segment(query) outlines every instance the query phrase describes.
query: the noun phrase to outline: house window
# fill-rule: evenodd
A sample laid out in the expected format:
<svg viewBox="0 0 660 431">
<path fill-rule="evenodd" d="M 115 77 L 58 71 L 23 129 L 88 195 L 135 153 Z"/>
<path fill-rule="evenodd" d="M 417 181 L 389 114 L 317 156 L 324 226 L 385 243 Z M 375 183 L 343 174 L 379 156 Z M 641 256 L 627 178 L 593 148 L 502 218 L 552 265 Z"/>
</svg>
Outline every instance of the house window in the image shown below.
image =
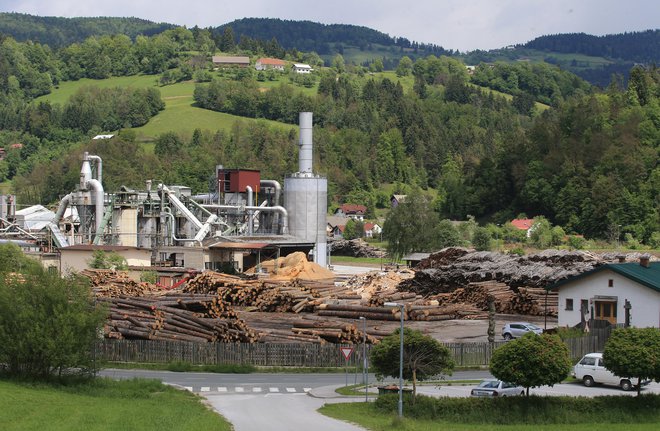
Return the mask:
<svg viewBox="0 0 660 431">
<path fill-rule="evenodd" d="M 565 310 L 570 311 L 574 310 L 573 309 L 573 299 L 571 298 L 566 298 Z"/>
<path fill-rule="evenodd" d="M 608 287 L 614 287 L 614 281 L 613 279 L 609 279 L 608 282 Z"/>
</svg>

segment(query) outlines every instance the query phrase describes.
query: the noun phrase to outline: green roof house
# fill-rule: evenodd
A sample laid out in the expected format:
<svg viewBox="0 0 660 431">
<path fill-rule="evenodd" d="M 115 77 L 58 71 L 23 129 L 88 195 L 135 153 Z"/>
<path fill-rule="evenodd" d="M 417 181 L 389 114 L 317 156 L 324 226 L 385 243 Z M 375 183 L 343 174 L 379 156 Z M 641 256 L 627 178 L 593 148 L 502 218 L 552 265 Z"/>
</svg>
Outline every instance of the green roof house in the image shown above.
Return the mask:
<svg viewBox="0 0 660 431">
<path fill-rule="evenodd" d="M 651 262 L 649 255 L 643 255 L 638 262 L 605 264 L 576 276 L 560 281 L 546 288 L 550 290 L 558 290 L 558 326 L 563 327 L 572 327 L 583 321 L 592 319 L 609 321 L 613 325 L 624 325 L 626 316 L 626 304 L 628 304 L 629 318 L 629 325 L 635 327 L 653 327 L 660 328 L 660 262 Z"/>
</svg>

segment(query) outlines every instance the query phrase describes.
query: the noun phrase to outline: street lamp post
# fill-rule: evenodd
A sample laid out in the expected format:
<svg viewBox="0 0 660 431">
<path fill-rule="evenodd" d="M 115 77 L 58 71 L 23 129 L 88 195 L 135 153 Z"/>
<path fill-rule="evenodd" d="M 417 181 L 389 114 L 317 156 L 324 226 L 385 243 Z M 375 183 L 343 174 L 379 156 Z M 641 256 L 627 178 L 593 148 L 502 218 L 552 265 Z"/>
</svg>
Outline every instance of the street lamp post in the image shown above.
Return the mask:
<svg viewBox="0 0 660 431">
<path fill-rule="evenodd" d="M 383 306 L 395 307 L 399 307 L 400 311 L 400 342 L 399 375 L 399 391 L 398 410 L 398 414 L 399 418 L 403 418 L 403 357 L 404 335 L 404 304 L 397 303 L 393 302 L 386 302 Z"/>
<path fill-rule="evenodd" d="M 363 323 L 363 371 L 364 375 L 363 379 L 365 386 L 365 402 L 368 402 L 368 361 L 366 345 L 366 318 L 362 316 L 358 317 Z"/>
</svg>

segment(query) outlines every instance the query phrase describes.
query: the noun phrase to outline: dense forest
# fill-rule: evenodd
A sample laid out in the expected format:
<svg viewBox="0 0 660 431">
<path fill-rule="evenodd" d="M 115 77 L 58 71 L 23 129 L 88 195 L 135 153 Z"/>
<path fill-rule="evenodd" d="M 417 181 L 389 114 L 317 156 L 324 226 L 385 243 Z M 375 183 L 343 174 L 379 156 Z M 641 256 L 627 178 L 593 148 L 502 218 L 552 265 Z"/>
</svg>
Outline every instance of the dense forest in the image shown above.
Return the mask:
<svg viewBox="0 0 660 431">
<path fill-rule="evenodd" d="M 122 34 L 134 39 L 139 35 L 150 36 L 158 34 L 168 29 L 175 28 L 174 24 L 157 23 L 137 18 L 126 18 L 106 17 L 84 18 L 42 17 L 32 15 L 16 13 L 0 13 L 0 34 L 11 35 L 15 40 L 23 42 L 28 40 L 48 45 L 52 48 L 58 48 L 77 42 L 81 42 L 91 36 L 115 35 Z"/>
<path fill-rule="evenodd" d="M 200 130 L 187 137 L 169 131 L 155 138 L 152 149 L 138 142 L 130 128 L 145 123 L 164 106 L 156 86 L 147 90 L 82 88 L 63 105 L 33 101 L 61 81 L 148 73 L 161 82 L 164 76 L 196 81 L 194 98 L 200 107 L 257 119 L 271 119 L 295 125 L 298 111 L 314 111 L 317 168 L 328 177 L 332 202 L 365 203 L 372 211 L 389 203 L 382 184 L 392 184 L 403 195 L 415 189 L 434 190 L 432 208 L 440 218 L 463 220 L 470 216 L 501 224 L 521 213 L 544 217 L 571 233 L 593 238 L 609 237 L 613 230 L 645 243 L 660 241 L 660 169 L 657 162 L 660 143 L 660 69 L 635 66 L 626 85 L 614 79 L 604 92 L 593 88 L 580 79 L 549 64 L 500 64 L 479 67 L 472 76 L 458 59 L 444 56 L 402 60 L 396 70 L 399 79 L 413 79 L 414 85 L 404 88 L 401 82 L 356 65 L 345 65 L 338 54 L 330 68 L 320 68 L 311 77 L 316 93 L 302 92 L 299 86 L 283 83 L 266 91 L 259 85 L 260 76 L 250 69 L 213 71 L 209 57 L 218 48 L 210 30 L 177 28 L 150 37 L 100 36 L 54 50 L 44 45 L 0 37 L 0 143 L 7 155 L 0 163 L 0 180 L 10 180 L 21 204 L 52 204 L 76 186 L 82 150 L 102 156 L 107 190 L 116 190 L 122 185 L 141 188 L 146 178 L 191 186 L 195 192 L 206 192 L 215 165 L 261 169 L 264 177 L 280 179 L 296 169 L 296 132 L 257 121 L 236 121 L 230 133 Z M 231 32 L 223 32 L 222 40 L 232 51 L 257 57 L 278 46 L 270 41 L 255 41 L 252 52 L 231 39 Z M 89 140 L 95 133 L 119 131 L 116 138 L 102 142 Z M 279 48 L 285 58 L 295 61 L 310 54 Z M 541 110 L 534 102 L 542 102 L 551 107 Z M 509 93 L 509 98 L 488 88 Z"/>
<path fill-rule="evenodd" d="M 344 46 L 357 47 L 361 50 L 372 50 L 374 45 L 380 45 L 384 47 L 396 47 L 402 50 L 410 48 L 429 54 L 440 55 L 450 55 L 452 51 L 447 51 L 440 46 L 411 41 L 403 37 L 393 37 L 378 31 L 366 27 L 342 24 L 324 24 L 308 21 L 296 21 L 266 18 L 244 18 L 220 26 L 216 29 L 218 33 L 222 33 L 226 28 L 230 28 L 239 39 L 245 36 L 253 39 L 266 40 L 275 39 L 286 49 L 296 49 L 300 51 L 314 51 L 321 55 L 340 53 L 341 54 Z"/>
<path fill-rule="evenodd" d="M 596 36 L 580 33 L 549 35 L 539 37 L 523 45 L 526 48 L 562 53 L 575 53 L 598 57 L 618 59 L 640 63 L 655 63 L 660 59 L 660 29 L 637 32 L 632 32 L 614 35 Z"/>
</svg>

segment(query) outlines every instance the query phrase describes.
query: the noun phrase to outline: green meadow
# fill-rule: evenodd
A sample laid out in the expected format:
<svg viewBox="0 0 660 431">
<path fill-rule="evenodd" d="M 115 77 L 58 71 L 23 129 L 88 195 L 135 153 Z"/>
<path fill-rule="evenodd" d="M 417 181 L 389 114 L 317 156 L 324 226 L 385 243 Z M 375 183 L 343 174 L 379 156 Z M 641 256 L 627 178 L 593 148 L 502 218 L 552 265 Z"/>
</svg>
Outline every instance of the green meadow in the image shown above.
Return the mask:
<svg viewBox="0 0 660 431">
<path fill-rule="evenodd" d="M 94 431 L 131 430 L 135 431 L 180 430 L 205 430 L 230 431 L 232 426 L 220 416 L 204 405 L 199 397 L 189 392 L 172 388 L 157 381 L 140 379 L 124 381 L 115 381 L 100 378 L 89 381 L 62 384 L 26 383 L 0 380 L 0 428 L 4 431 L 18 430 L 23 431 L 40 430 L 59 431 L 79 430 Z"/>
</svg>

